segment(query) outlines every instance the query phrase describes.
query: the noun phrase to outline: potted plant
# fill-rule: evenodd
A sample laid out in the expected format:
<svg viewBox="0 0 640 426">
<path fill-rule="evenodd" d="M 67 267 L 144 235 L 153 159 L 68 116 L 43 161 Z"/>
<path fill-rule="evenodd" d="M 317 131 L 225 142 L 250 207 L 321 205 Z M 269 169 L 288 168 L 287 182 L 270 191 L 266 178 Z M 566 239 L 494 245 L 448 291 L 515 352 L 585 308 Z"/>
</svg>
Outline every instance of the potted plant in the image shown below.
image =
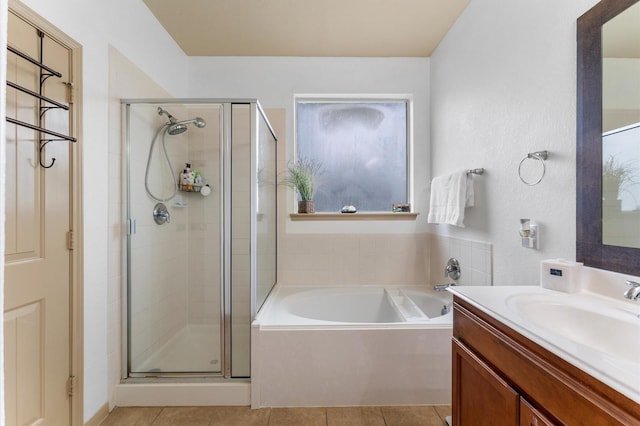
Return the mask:
<svg viewBox="0 0 640 426">
<path fill-rule="evenodd" d="M 316 188 L 316 179 L 321 173 L 321 164 L 314 160 L 300 158 L 294 162 L 290 162 L 287 166 L 287 176 L 284 180 L 284 183 L 295 190 L 299 195 L 300 199 L 298 202 L 298 213 L 315 213 L 314 205 L 312 198 Z"/>
<path fill-rule="evenodd" d="M 625 185 L 635 182 L 635 171 L 631 164 L 627 163 L 621 163 L 615 160 L 614 156 L 610 156 L 604 163 L 603 168 L 602 186 L 603 198 L 607 205 L 617 205 L 618 209 L 620 206 L 620 201 L 617 199 L 621 188 Z"/>
</svg>

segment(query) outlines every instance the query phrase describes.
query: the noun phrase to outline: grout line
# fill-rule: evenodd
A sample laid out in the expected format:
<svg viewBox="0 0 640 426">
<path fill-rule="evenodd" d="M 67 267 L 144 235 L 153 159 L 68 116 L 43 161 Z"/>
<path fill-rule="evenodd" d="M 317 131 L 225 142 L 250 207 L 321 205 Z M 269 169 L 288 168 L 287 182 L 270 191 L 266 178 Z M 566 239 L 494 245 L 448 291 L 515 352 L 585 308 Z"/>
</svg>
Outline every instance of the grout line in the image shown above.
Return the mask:
<svg viewBox="0 0 640 426">
<path fill-rule="evenodd" d="M 159 418 L 162 412 L 166 407 L 162 407 L 158 412 L 154 418 L 150 420 L 149 426 L 152 426 L 155 421 Z"/>
</svg>

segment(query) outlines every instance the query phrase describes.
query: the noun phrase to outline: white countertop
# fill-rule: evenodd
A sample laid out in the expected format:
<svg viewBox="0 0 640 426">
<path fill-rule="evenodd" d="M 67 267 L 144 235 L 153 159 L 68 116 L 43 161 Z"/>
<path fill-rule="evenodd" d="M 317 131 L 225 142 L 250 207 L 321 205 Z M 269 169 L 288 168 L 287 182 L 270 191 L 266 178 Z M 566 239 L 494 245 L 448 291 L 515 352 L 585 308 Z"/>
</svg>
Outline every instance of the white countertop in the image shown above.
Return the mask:
<svg viewBox="0 0 640 426">
<path fill-rule="evenodd" d="M 640 404 L 640 303 L 624 300 L 620 294 L 620 300 L 587 291 L 569 294 L 534 286 L 458 286 L 449 288 L 450 292 L 457 296 L 558 356 Z M 590 320 L 572 321 L 570 327 L 558 319 L 557 323 L 549 324 L 551 317 L 543 314 L 533 318 L 525 312 L 530 302 L 553 308 L 552 312 L 563 312 L 566 308 L 567 316 L 574 312 L 588 312 Z M 604 333 L 602 340 L 592 340 L 598 333 Z M 592 346 L 591 341 L 599 343 Z M 610 348 L 605 347 L 612 341 Z"/>
</svg>

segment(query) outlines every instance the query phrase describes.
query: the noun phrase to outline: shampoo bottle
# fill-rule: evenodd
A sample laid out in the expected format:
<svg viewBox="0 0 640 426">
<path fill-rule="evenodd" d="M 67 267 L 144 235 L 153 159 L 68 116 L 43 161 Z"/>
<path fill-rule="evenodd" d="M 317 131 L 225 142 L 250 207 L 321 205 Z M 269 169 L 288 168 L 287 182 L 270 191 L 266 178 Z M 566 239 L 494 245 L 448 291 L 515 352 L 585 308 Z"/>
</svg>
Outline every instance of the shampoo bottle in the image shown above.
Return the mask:
<svg viewBox="0 0 640 426">
<path fill-rule="evenodd" d="M 191 169 L 190 163 L 185 163 L 185 167 L 182 174 L 181 179 L 181 185 L 183 186 L 182 190 L 188 191 L 192 190 L 193 185 L 193 181 L 191 177 L 193 176 Z"/>
</svg>

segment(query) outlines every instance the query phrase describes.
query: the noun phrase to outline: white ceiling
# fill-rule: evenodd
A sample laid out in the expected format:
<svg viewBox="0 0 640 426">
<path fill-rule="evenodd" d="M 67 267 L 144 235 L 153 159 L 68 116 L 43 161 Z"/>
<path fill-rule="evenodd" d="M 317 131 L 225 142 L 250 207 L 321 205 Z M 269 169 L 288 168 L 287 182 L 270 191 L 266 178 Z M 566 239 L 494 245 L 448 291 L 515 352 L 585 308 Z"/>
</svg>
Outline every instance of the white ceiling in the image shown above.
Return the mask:
<svg viewBox="0 0 640 426">
<path fill-rule="evenodd" d="M 344 57 L 429 57 L 466 6 L 471 0 L 143 0 L 159 21 L 188 56 L 307 56 Z"/>
</svg>

